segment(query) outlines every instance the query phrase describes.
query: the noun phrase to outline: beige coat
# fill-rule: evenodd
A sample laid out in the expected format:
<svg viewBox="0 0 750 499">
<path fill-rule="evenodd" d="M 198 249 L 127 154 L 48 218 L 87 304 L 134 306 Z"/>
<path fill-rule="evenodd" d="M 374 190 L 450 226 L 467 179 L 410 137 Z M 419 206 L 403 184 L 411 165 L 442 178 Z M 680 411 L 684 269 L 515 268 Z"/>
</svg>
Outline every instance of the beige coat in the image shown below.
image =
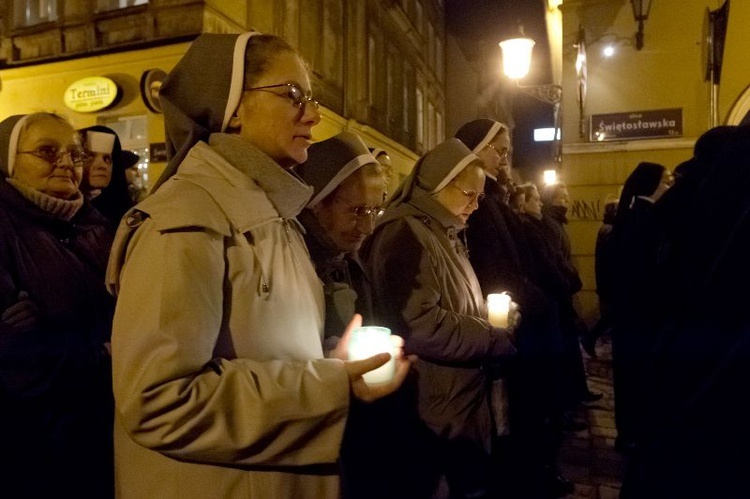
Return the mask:
<svg viewBox="0 0 750 499">
<path fill-rule="evenodd" d="M 134 212 L 122 223 L 108 269 L 110 284 L 119 289 L 113 336 L 113 379 L 116 404 L 115 447 L 117 496 L 121 499 L 338 497 L 339 489 L 335 468 L 349 405 L 349 381 L 341 361 L 322 359 L 321 339 L 324 308 L 322 288 L 309 259 L 295 216 L 309 196 L 309 189 L 253 147 L 236 143 L 236 138 L 216 133 L 209 144 L 198 142 L 181 165 L 178 173 L 136 208 L 146 216 Z"/>
</svg>

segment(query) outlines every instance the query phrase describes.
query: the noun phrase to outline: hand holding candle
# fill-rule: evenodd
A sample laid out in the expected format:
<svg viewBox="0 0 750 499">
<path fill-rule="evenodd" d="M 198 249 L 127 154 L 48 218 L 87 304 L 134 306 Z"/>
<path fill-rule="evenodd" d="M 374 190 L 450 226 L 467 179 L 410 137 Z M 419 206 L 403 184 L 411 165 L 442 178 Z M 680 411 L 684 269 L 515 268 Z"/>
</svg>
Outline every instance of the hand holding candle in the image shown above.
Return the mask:
<svg viewBox="0 0 750 499">
<path fill-rule="evenodd" d="M 496 327 L 507 328 L 508 326 L 508 317 L 511 301 L 511 297 L 505 292 L 501 293 L 497 293 L 489 294 L 487 298 L 488 306 L 488 319 L 491 325 Z"/>
<path fill-rule="evenodd" d="M 349 347 L 354 331 L 361 327 L 362 321 L 361 315 L 355 314 L 345 331 L 337 346 L 329 353 L 329 357 L 343 360 L 351 382 L 352 395 L 363 402 L 371 402 L 391 394 L 399 388 L 406 378 L 412 364 L 417 360 L 415 356 L 403 356 L 402 351 L 404 339 L 397 335 L 389 335 L 391 347 L 383 353 L 381 352 L 361 360 L 355 360 L 350 356 Z M 364 380 L 364 375 L 388 363 L 392 359 L 395 363 L 395 373 L 389 381 L 382 383 L 370 384 Z M 390 354 L 391 359 L 385 360 L 385 353 Z"/>
<path fill-rule="evenodd" d="M 391 330 L 385 327 L 369 326 L 355 328 L 351 334 L 348 347 L 348 356 L 349 360 L 359 360 L 368 358 L 380 353 L 387 353 L 391 354 L 391 358 L 383 365 L 371 371 L 364 373 L 363 377 L 366 383 L 371 384 L 383 384 L 391 381 L 395 372 L 395 360 L 396 354 L 391 337 Z"/>
</svg>

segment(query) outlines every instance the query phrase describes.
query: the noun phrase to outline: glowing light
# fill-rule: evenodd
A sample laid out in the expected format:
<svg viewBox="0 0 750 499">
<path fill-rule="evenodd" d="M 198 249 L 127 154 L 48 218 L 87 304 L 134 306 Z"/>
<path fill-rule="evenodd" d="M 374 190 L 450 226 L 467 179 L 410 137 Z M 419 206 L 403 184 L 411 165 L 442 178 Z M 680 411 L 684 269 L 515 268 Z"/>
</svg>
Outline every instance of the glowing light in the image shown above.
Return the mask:
<svg viewBox="0 0 750 499">
<path fill-rule="evenodd" d="M 520 79 L 526 76 L 530 69 L 532 51 L 535 44 L 535 42 L 529 38 L 516 38 L 503 41 L 499 43 L 502 51 L 503 59 L 503 70 L 506 76 L 512 79 Z"/>
<path fill-rule="evenodd" d="M 549 169 L 551 170 L 544 170 L 543 175 L 543 181 L 545 185 L 553 185 L 557 183 L 557 171 L 555 170 Z"/>
<path fill-rule="evenodd" d="M 615 50 L 614 46 L 610 45 L 606 45 L 602 50 L 602 55 L 605 57 L 610 57 L 614 55 L 615 54 Z"/>
</svg>

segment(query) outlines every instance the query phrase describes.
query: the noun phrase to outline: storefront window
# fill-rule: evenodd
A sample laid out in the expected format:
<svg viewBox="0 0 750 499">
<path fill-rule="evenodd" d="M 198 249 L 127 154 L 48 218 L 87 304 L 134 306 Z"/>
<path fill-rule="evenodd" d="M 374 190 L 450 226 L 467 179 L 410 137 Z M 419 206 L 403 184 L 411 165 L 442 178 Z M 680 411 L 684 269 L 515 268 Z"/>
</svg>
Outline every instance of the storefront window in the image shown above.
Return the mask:
<svg viewBox="0 0 750 499">
<path fill-rule="evenodd" d="M 47 22 L 57 21 L 58 16 L 58 4 L 57 0 L 14 0 L 14 23 L 16 27 L 31 26 Z"/>
<path fill-rule="evenodd" d="M 97 12 L 102 12 L 106 11 L 119 9 L 139 5 L 147 4 L 149 0 L 97 0 Z"/>
</svg>

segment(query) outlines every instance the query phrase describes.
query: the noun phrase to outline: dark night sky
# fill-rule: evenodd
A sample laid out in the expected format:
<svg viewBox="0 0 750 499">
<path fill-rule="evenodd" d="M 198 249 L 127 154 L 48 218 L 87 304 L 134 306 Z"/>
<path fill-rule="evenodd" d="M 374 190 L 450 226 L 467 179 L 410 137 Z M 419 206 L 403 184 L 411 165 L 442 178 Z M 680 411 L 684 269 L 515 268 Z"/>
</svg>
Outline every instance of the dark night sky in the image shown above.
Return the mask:
<svg viewBox="0 0 750 499">
<path fill-rule="evenodd" d="M 536 41 L 531 72 L 523 84 L 538 84 L 549 83 L 552 79 L 547 36 L 544 18 L 545 0 L 445 0 L 447 30 L 458 39 L 467 59 L 474 60 L 491 51 L 499 51 L 498 41 L 519 35 L 518 26 L 523 26 L 525 34 Z M 539 170 L 551 167 L 553 160 L 552 143 L 533 143 L 533 129 L 553 126 L 552 106 L 522 94 L 516 94 L 513 101 L 515 127 L 513 138 L 514 156 L 513 165 L 525 179 L 534 180 Z"/>
</svg>

